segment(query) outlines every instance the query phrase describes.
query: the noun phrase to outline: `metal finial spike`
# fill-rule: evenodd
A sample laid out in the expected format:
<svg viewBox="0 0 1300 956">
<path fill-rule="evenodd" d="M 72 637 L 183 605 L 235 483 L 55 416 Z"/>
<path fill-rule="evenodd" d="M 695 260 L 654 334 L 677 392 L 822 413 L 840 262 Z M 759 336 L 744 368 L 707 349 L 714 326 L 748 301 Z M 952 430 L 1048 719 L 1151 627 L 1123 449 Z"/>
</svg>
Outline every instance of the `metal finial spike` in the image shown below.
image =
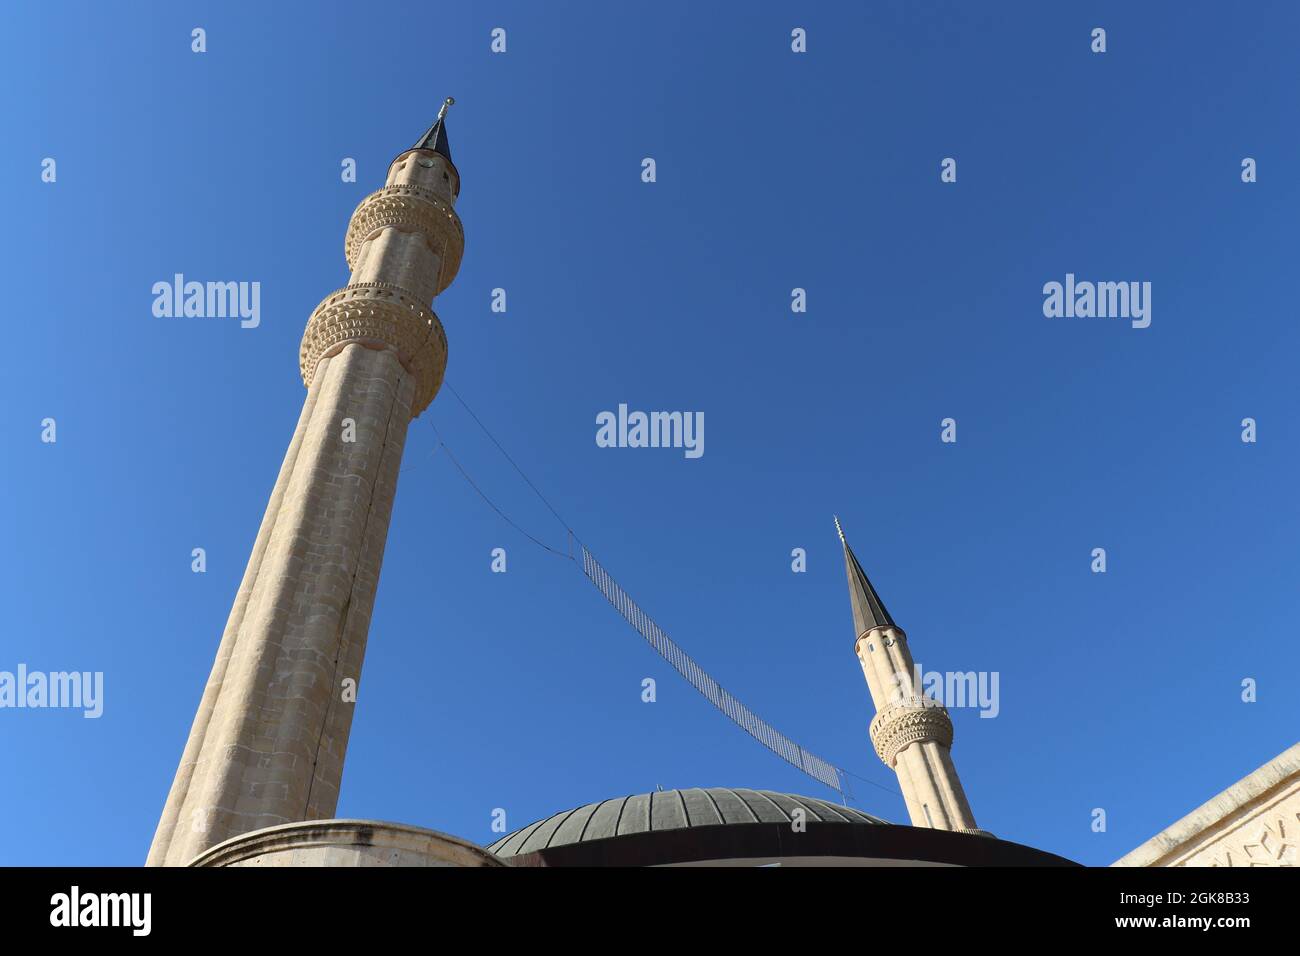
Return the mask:
<svg viewBox="0 0 1300 956">
<path fill-rule="evenodd" d="M 437 117 L 438 120 L 442 120 L 450 106 L 454 105 L 455 100 L 451 97 L 447 97 L 441 107 Z"/>
<path fill-rule="evenodd" d="M 844 532 L 843 531 L 838 516 L 833 516 L 836 529 L 842 544 L 847 544 Z"/>
</svg>

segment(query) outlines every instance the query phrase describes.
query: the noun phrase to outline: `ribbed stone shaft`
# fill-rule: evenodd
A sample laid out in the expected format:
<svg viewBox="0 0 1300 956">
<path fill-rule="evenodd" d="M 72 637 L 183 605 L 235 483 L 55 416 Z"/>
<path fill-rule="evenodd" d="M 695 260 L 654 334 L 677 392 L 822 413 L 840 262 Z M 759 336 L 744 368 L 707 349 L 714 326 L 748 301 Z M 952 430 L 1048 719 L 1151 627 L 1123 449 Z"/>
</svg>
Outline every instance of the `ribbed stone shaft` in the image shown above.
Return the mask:
<svg viewBox="0 0 1300 956">
<path fill-rule="evenodd" d="M 980 833 L 950 755 L 953 736 L 952 721 L 941 703 L 925 696 L 923 688 L 916 686 L 915 667 L 905 632 L 894 624 L 841 532 L 857 639 L 854 645 L 877 713 L 871 724 L 870 735 L 879 758 L 896 772 L 912 824 L 919 827 Z"/>
<path fill-rule="evenodd" d="M 387 187 L 363 201 L 354 215 L 346 244 L 353 280 L 314 311 L 302 343 L 302 374 L 309 391 L 258 533 L 147 860 L 148 865 L 184 865 L 212 846 L 245 832 L 282 823 L 330 818 L 336 810 L 353 711 L 408 425 L 437 392 L 446 360 L 446 338 L 427 303 L 454 278 L 464 243 L 452 205 L 460 183 L 448 157 L 425 149 L 403 152 L 390 167 Z"/>
<path fill-rule="evenodd" d="M 334 816 L 354 703 L 344 701 L 343 681 L 358 682 L 410 412 L 413 382 L 391 353 L 353 344 L 324 362 L 310 391 L 257 538 L 148 860 L 152 865 L 182 865 L 207 848 L 239 833 L 279 823 Z M 343 442 L 344 418 L 355 421 L 355 442 Z"/>
<path fill-rule="evenodd" d="M 949 753 L 954 735 L 949 714 L 941 704 L 925 696 L 922 688 L 915 686 L 914 663 L 903 630 L 895 626 L 871 628 L 856 641 L 855 650 L 863 669 L 877 712 L 869 730 L 880 760 L 896 771 L 912 825 L 947 830 L 975 830 L 977 825 Z"/>
</svg>

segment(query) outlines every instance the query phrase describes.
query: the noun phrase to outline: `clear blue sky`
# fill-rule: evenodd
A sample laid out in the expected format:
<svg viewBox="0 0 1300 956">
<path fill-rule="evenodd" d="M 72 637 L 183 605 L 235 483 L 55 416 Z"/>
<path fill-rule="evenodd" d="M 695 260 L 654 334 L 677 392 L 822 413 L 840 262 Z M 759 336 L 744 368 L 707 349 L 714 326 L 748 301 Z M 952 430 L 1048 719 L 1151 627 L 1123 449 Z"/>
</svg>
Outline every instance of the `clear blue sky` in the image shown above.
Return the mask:
<svg viewBox="0 0 1300 956">
<path fill-rule="evenodd" d="M 296 352 L 310 310 L 347 279 L 342 242 L 349 215 L 447 97 L 468 244 L 459 278 L 435 303 L 451 342 L 448 377 L 620 582 L 724 686 L 798 742 L 886 788 L 855 782 L 859 807 L 905 823 L 894 777 L 874 756 L 833 512 L 926 668 L 999 672 L 1002 713 L 991 721 L 957 710 L 954 758 L 982 827 L 1089 864 L 1109 863 L 1297 740 L 1297 438 L 1295 260 L 1300 149 L 1295 5 L 959 3 L 549 4 L 146 4 L 48 3 L 7 11 L 1 31 L 8 343 L 4 376 L 0 669 L 104 671 L 105 714 L 0 709 L 2 863 L 140 864 L 146 853 L 303 395 Z M 434 448 L 433 422 L 474 477 L 525 529 L 563 548 L 562 530 L 446 391 L 410 429 L 338 814 L 403 821 L 489 842 L 492 809 L 505 808 L 511 828 L 584 802 L 662 787 L 739 786 L 833 796 L 751 741 L 671 672 L 570 564 L 531 545 L 492 513 Z M 706 454 L 596 447 L 594 415 L 618 406 L 705 412 Z M 262 324 L 153 317 L 151 285 L 178 272 L 199 280 L 260 281 Z M 1065 277 L 1152 282 L 1152 324 L 1043 317 L 1041 287 Z M 942 158 L 958 159 L 958 183 L 939 183 Z M 507 29 L 508 53 L 489 52 L 489 30 Z M 791 288 L 808 289 L 808 313 L 791 314 Z M 490 573 L 492 548 L 507 548 L 509 573 Z M 789 51 L 793 27 L 808 29 L 808 54 Z M 508 289 L 508 313 L 489 311 L 492 288 Z M 942 418 L 958 420 L 958 443 L 939 442 Z M 1089 52 L 1094 26 L 1108 30 L 1108 53 Z M 808 550 L 808 573 L 790 572 L 793 547 Z M 207 54 L 189 51 L 194 26 L 207 29 Z M 1245 156 L 1258 159 L 1259 182 L 1240 182 Z M 190 572 L 193 547 L 207 549 L 208 573 Z M 640 701 L 645 676 L 659 680 L 658 703 Z M 44 417 L 58 420 L 57 444 L 40 443 Z M 1093 548 L 1107 549 L 1108 573 L 1090 573 Z M 1245 416 L 1258 420 L 1258 443 L 1239 440 Z M 57 159 L 57 183 L 40 182 L 42 158 Z M 1258 703 L 1240 701 L 1242 679 L 1258 680 Z M 342 158 L 357 159 L 358 182 L 340 181 Z M 658 183 L 640 182 L 645 156 L 657 159 Z M 1107 833 L 1090 831 L 1095 807 L 1108 811 Z"/>
</svg>

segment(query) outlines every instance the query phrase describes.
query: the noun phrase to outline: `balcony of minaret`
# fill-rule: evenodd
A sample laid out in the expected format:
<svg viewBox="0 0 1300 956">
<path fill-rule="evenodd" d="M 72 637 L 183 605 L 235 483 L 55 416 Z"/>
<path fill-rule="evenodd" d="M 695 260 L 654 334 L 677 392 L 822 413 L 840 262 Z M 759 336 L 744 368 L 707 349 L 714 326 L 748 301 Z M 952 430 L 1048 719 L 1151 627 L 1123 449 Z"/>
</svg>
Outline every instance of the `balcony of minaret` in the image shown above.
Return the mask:
<svg viewBox="0 0 1300 956">
<path fill-rule="evenodd" d="M 460 266 L 464 245 L 463 226 L 453 207 L 459 187 L 459 177 L 450 159 L 427 149 L 411 149 L 400 155 L 391 165 L 385 187 L 364 198 L 352 216 L 345 240 L 345 254 L 352 273 L 351 284 L 381 282 L 404 288 L 426 306 L 453 281 Z"/>
<path fill-rule="evenodd" d="M 345 255 L 352 273 L 349 285 L 328 295 L 313 313 L 303 338 L 299 359 L 303 381 L 310 389 L 318 364 L 353 343 L 394 351 L 403 368 L 417 379 L 412 415 L 417 417 L 432 400 L 441 384 L 447 361 L 447 344 L 444 330 L 430 303 L 453 281 L 458 271 L 464 248 L 463 226 L 453 207 L 459 188 L 459 175 L 448 157 L 428 147 L 404 151 L 391 164 L 385 186 L 362 200 L 351 218 L 345 240 Z"/>
</svg>

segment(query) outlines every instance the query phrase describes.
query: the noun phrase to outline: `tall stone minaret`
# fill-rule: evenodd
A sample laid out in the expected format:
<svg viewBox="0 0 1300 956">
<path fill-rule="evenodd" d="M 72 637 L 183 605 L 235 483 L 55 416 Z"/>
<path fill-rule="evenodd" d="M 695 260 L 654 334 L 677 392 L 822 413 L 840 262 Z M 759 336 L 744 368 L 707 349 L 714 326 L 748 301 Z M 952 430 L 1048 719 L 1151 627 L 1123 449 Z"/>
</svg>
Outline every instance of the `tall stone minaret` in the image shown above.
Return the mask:
<svg viewBox="0 0 1300 956">
<path fill-rule="evenodd" d="M 454 208 L 460 177 L 451 159 L 445 122 L 448 98 L 430 131 L 390 164 L 385 187 L 363 199 L 352 216 L 344 244 L 351 277 L 347 286 L 327 296 L 311 315 L 301 344 L 300 370 L 308 394 L 261 524 L 150 851 L 147 865 L 185 865 L 202 851 L 233 836 L 271 825 L 334 816 L 355 701 L 408 423 L 428 406 L 441 385 L 447 358 L 446 336 L 429 303 L 455 278 L 463 251 L 463 229 Z"/>
<path fill-rule="evenodd" d="M 868 732 L 881 761 L 896 771 L 913 826 L 981 834 L 985 833 L 978 829 L 950 755 L 954 729 L 946 709 L 917 686 L 917 677 L 905 632 L 894 623 L 853 552 L 836 517 L 835 524 L 843 546 L 856 635 L 855 651 L 861 664 L 876 711 Z"/>
</svg>

